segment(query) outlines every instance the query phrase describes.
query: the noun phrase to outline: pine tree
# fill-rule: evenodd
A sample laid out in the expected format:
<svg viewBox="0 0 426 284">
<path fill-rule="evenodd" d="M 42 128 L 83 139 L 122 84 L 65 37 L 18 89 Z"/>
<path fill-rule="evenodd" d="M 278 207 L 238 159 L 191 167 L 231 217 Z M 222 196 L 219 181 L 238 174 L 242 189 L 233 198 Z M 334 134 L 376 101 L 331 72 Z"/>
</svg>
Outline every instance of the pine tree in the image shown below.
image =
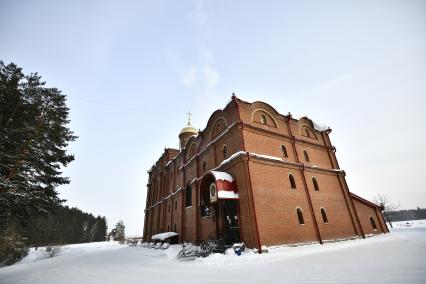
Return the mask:
<svg viewBox="0 0 426 284">
<path fill-rule="evenodd" d="M 113 237 L 116 241 L 124 242 L 125 240 L 125 228 L 124 223 L 121 219 L 116 225 L 115 228 L 111 231 L 109 235 Z"/>
<path fill-rule="evenodd" d="M 37 212 L 48 212 L 61 201 L 58 197 L 55 188 L 60 185 L 69 183 L 69 179 L 61 176 L 60 168 L 67 165 L 74 159 L 73 155 L 68 155 L 65 150 L 69 142 L 77 139 L 67 127 L 69 110 L 66 106 L 65 97 L 58 89 L 44 87 L 45 84 L 37 73 L 26 76 L 22 73 L 22 70 L 12 63 L 7 66 L 0 60 L 0 205 L 1 226 L 7 224 L 8 219 L 15 217 L 22 221 L 28 216 L 31 209 Z"/>
<path fill-rule="evenodd" d="M 94 225 L 92 227 L 90 232 L 91 234 L 92 241 L 98 242 L 100 241 L 104 241 L 105 239 L 107 229 L 105 217 L 98 216 L 95 221 Z"/>
<path fill-rule="evenodd" d="M 57 186 L 69 183 L 69 179 L 61 175 L 60 168 L 66 166 L 75 158 L 65 152 L 69 142 L 74 141 L 76 138 L 67 126 L 69 122 L 65 96 L 57 88 L 46 88 L 37 73 L 24 76 L 21 69 L 12 63 L 7 66 L 0 60 L 0 239 L 4 237 L 10 226 L 17 224 L 24 228 L 30 215 L 42 213 L 46 214 L 61 203 L 56 190 Z"/>
</svg>

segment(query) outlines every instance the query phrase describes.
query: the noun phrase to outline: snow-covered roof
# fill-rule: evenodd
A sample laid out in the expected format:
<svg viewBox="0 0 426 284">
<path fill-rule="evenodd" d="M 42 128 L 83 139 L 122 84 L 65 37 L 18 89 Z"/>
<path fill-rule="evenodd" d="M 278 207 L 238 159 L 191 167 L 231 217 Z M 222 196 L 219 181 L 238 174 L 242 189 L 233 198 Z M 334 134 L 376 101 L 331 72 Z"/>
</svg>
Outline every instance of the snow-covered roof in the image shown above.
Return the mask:
<svg viewBox="0 0 426 284">
<path fill-rule="evenodd" d="M 176 236 L 179 234 L 175 232 L 165 232 L 163 233 L 157 234 L 152 236 L 151 239 L 154 240 L 159 240 L 164 241 L 164 240 L 174 236 Z"/>
<path fill-rule="evenodd" d="M 243 151 L 239 151 L 233 154 L 229 157 L 221 162 L 218 166 L 214 168 L 214 170 L 219 168 L 235 159 L 238 157 L 242 156 L 247 155 L 247 152 Z"/>
<path fill-rule="evenodd" d="M 225 172 L 213 171 L 211 171 L 211 172 L 217 181 L 218 180 L 226 180 L 230 182 L 233 182 L 234 181 L 232 176 L 229 174 Z"/>
<path fill-rule="evenodd" d="M 266 159 L 270 160 L 283 161 L 283 159 L 279 157 L 266 155 L 254 153 L 250 153 L 250 156 L 260 158 Z"/>
<path fill-rule="evenodd" d="M 313 120 L 314 119 L 309 118 L 307 115 L 291 114 L 293 118 L 299 120 L 304 117 L 312 121 L 312 122 L 314 129 L 320 132 L 325 131 L 329 129 L 330 129 L 330 127 L 326 125 Z"/>
</svg>

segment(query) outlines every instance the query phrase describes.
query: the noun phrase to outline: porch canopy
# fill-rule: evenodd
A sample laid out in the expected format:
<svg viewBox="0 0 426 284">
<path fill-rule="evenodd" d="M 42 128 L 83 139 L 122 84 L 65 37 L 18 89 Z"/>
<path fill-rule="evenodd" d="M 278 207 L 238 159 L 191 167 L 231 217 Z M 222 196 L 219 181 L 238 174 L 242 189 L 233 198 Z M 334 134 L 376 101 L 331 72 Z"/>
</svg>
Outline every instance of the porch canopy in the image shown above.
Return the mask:
<svg viewBox="0 0 426 284">
<path fill-rule="evenodd" d="M 163 233 L 157 234 L 152 236 L 151 239 L 154 240 L 158 240 L 163 241 L 169 238 L 174 237 L 178 235 L 176 232 L 165 232 Z"/>
<path fill-rule="evenodd" d="M 210 171 L 215 180 L 217 191 L 218 196 L 217 194 L 218 199 L 239 199 L 239 197 L 237 187 L 235 182 L 232 176 L 229 174 L 225 172 L 215 171 Z"/>
</svg>

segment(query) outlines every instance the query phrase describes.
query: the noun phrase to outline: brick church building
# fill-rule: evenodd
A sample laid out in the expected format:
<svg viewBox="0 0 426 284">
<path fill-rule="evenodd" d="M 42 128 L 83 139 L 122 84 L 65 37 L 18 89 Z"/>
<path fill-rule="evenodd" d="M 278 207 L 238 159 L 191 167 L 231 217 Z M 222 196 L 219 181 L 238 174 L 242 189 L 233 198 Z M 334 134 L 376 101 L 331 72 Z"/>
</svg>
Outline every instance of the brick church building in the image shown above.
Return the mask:
<svg viewBox="0 0 426 284">
<path fill-rule="evenodd" d="M 345 172 L 340 169 L 335 153 L 336 149 L 331 143 L 329 136 L 331 129 L 319 126 L 307 117 L 296 119 L 290 113 L 286 115 L 280 114 L 269 104 L 262 102 L 247 103 L 233 95 L 231 100 L 223 110 L 216 110 L 211 116 L 204 130 L 198 131 L 189 124 L 179 133 L 180 149 L 166 148 L 161 156 L 149 171 L 143 238 L 148 242 L 153 235 L 164 232 L 177 232 L 179 241 L 198 242 L 209 239 L 223 239 L 228 243 L 243 241 L 249 247 L 256 247 L 285 244 L 317 242 L 321 243 L 334 240 L 360 237 L 389 232 L 382 216 L 380 207 L 350 192 L 345 179 Z"/>
</svg>

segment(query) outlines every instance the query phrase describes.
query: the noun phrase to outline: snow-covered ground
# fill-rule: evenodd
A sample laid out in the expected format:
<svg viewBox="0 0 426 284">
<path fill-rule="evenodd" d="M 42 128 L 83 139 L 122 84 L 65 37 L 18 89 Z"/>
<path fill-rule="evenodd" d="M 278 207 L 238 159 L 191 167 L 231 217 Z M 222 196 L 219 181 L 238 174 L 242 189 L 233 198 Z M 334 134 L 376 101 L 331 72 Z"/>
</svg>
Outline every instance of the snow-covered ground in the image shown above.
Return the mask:
<svg viewBox="0 0 426 284">
<path fill-rule="evenodd" d="M 41 248 L 37 251 L 31 250 L 30 254 L 18 264 L 0 269 L 0 283 L 56 283 L 188 283 L 426 283 L 426 220 L 405 222 L 395 222 L 392 233 L 368 238 L 322 245 L 316 244 L 297 247 L 284 247 L 270 248 L 269 253 L 255 254 L 249 250 L 241 256 L 216 254 L 191 261 L 179 261 L 176 257 L 180 247 L 172 246 L 166 250 L 157 250 L 139 247 L 130 247 L 111 242 L 71 245 L 65 246 L 57 256 L 49 259 L 43 254 Z"/>
</svg>

